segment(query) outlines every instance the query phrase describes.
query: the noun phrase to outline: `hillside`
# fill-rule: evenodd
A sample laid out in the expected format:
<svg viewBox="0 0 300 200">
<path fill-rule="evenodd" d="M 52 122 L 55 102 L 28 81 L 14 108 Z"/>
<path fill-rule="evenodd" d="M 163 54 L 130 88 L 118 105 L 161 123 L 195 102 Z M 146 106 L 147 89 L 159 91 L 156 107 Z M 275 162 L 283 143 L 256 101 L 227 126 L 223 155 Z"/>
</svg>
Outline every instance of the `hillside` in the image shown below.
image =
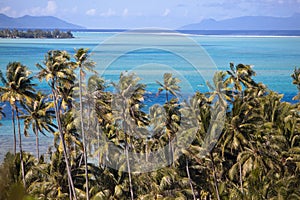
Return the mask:
<svg viewBox="0 0 300 200">
<path fill-rule="evenodd" d="M 3 14 L 0 14 L 0 28 L 15 29 L 83 29 L 84 27 L 69 23 L 58 18 L 50 16 L 32 16 L 26 15 L 22 17 L 16 18 L 9 17 Z"/>
<path fill-rule="evenodd" d="M 198 23 L 186 25 L 178 29 L 181 30 L 300 30 L 300 14 L 295 14 L 290 17 L 281 17 L 259 16 L 247 16 L 217 21 L 213 19 L 205 19 Z"/>
</svg>

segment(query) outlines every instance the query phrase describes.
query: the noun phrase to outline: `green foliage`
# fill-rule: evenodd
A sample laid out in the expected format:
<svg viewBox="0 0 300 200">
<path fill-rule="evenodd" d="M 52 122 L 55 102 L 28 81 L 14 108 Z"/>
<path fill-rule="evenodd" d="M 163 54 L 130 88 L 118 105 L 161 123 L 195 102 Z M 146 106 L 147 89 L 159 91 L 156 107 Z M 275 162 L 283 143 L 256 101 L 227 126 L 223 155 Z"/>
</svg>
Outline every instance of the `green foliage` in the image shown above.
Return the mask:
<svg viewBox="0 0 300 200">
<path fill-rule="evenodd" d="M 28 200 L 33 199 L 28 194 L 22 183 L 22 178 L 20 172 L 20 158 L 19 154 L 14 155 L 8 152 L 5 157 L 0 167 L 0 199 L 15 200 Z M 29 169 L 31 165 L 27 162 L 26 161 L 26 165 Z M 26 160 L 27 155 L 24 155 L 24 159 Z"/>
<path fill-rule="evenodd" d="M 7 29 L 3 29 L 5 30 L 0 30 L 0 38 L 73 38 L 73 34 L 69 31 L 66 32 L 58 30 L 48 31 L 38 29 L 34 30 L 31 30 L 29 29 L 25 31 L 20 30 L 16 29 L 11 30 Z"/>
<path fill-rule="evenodd" d="M 295 68 L 294 72 L 291 76 L 293 79 L 293 84 L 296 85 L 296 86 L 298 90 L 298 94 L 292 99 L 295 100 L 299 100 L 300 102 L 300 68 Z"/>
<path fill-rule="evenodd" d="M 163 75 L 163 82 L 158 82 L 158 95 L 165 95 L 164 105 L 153 105 L 147 113 L 143 108 L 146 87 L 135 74 L 121 73 L 118 83 L 112 83 L 113 91 L 108 90 L 104 79 L 96 75 L 93 69 L 95 63 L 88 60 L 88 49 L 78 49 L 73 59 L 67 51 L 54 50 L 47 53 L 43 65 L 38 65 L 39 71 L 36 77 L 47 80 L 52 92 L 48 98 L 40 93 L 35 93 L 34 86 L 31 82 L 30 72 L 21 64 L 16 62 L 8 64 L 6 76 L 1 73 L 0 77 L 4 85 L 1 89 L 1 100 L 10 102 L 15 107 L 15 100 L 20 102 L 24 112 L 22 116 L 26 130 L 31 126 L 35 134 L 50 132 L 54 134 L 54 147 L 47 156 L 43 155 L 38 159 L 26 153 L 13 155 L 8 153 L 0 168 L 0 199 L 45 199 L 66 199 L 71 198 L 84 199 L 88 197 L 92 199 L 164 199 L 299 199 L 300 171 L 300 102 L 292 104 L 282 100 L 283 95 L 270 90 L 264 85 L 253 80 L 255 73 L 249 65 L 231 63 L 229 71 L 216 73 L 211 83 L 207 83 L 210 89 L 208 93 L 195 93 L 193 97 L 187 101 L 180 101 L 180 80 L 169 73 Z M 160 159 L 172 161 L 169 166 L 147 173 L 130 173 L 131 167 L 128 152 L 138 152 L 148 163 L 153 161 L 150 153 L 167 146 Z M 180 153 L 171 142 L 175 140 L 188 140 L 191 135 L 196 136 L 189 148 L 184 150 L 178 160 L 173 159 Z M 292 76 L 294 84 L 299 88 L 299 69 L 295 69 Z M 180 138 L 176 135 L 189 124 L 195 128 L 186 128 L 186 138 Z M 108 152 L 110 144 L 117 146 L 125 155 L 115 152 Z M 26 187 L 22 185 L 22 161 L 24 165 Z M 77 84 L 75 69 L 79 69 L 79 83 Z M 112 163 L 118 166 L 119 170 L 108 168 Z M 80 113 L 75 99 L 80 99 Z M 74 188 L 69 186 L 72 179 Z M 105 145 L 103 138 L 109 141 Z M 217 128 L 221 125 L 225 126 L 221 129 Z M 84 163 L 85 155 L 88 162 Z"/>
</svg>

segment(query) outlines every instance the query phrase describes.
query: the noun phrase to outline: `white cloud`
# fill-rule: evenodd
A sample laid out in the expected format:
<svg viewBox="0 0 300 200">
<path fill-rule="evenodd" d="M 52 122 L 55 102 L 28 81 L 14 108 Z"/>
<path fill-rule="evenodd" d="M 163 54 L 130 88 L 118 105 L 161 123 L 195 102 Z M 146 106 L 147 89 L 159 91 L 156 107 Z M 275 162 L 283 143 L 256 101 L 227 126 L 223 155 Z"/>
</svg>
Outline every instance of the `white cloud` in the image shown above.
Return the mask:
<svg viewBox="0 0 300 200">
<path fill-rule="evenodd" d="M 0 13 L 4 14 L 11 17 L 19 17 L 20 15 L 20 13 L 19 13 L 14 10 L 9 6 L 5 6 L 7 7 L 0 8 Z"/>
<path fill-rule="evenodd" d="M 101 13 L 100 15 L 106 17 L 115 16 L 116 14 L 116 12 L 110 8 L 105 12 Z"/>
<path fill-rule="evenodd" d="M 123 11 L 122 16 L 128 16 L 128 9 L 126 7 Z"/>
<path fill-rule="evenodd" d="M 11 9 L 12 8 L 8 6 L 0 9 L 0 13 L 8 14 Z"/>
<path fill-rule="evenodd" d="M 86 11 L 86 14 L 90 16 L 94 16 L 96 13 L 96 9 L 90 9 Z"/>
<path fill-rule="evenodd" d="M 46 15 L 52 15 L 56 14 L 57 10 L 57 6 L 55 1 L 51 0 L 47 2 L 47 6 L 45 7 L 34 7 L 27 9 L 20 13 L 18 14 L 22 16 L 23 15 L 31 15 L 35 16 Z"/>
<path fill-rule="evenodd" d="M 164 16 L 168 16 L 170 13 L 171 12 L 170 9 L 166 8 L 163 14 L 161 15 Z"/>
<path fill-rule="evenodd" d="M 47 3 L 47 7 L 45 9 L 45 13 L 47 13 L 47 15 L 51 15 L 56 13 L 57 6 L 55 1 L 48 1 Z"/>
</svg>

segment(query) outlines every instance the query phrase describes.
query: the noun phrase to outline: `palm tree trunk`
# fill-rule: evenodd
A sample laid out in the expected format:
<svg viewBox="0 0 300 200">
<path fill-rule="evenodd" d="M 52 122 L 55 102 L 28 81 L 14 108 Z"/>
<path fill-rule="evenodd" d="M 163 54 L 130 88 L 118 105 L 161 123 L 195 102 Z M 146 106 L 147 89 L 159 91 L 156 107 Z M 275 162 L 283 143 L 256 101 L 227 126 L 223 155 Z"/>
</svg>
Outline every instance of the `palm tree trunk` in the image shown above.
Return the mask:
<svg viewBox="0 0 300 200">
<path fill-rule="evenodd" d="M 67 171 L 69 182 L 69 187 L 71 188 L 74 198 L 74 200 L 77 200 L 75 189 L 71 173 L 71 171 L 68 157 L 67 150 L 64 137 L 61 123 L 59 114 L 59 110 L 57 104 L 57 98 L 56 93 L 54 87 L 55 86 L 52 86 L 52 90 L 54 105 L 55 113 L 58 126 L 59 133 L 60 139 L 62 143 L 65 160 Z"/>
<path fill-rule="evenodd" d="M 128 154 L 128 145 L 126 140 L 125 143 L 125 147 L 126 159 L 128 171 L 129 184 L 130 188 L 131 200 L 135 199 L 134 198 L 134 196 L 132 182 L 131 172 L 129 159 Z M 127 141 L 127 136 L 126 139 Z"/>
<path fill-rule="evenodd" d="M 128 134 L 127 134 L 129 130 L 128 126 L 126 119 L 126 115 L 125 115 L 127 107 L 126 107 L 127 105 L 126 104 L 124 108 L 122 105 L 122 113 L 121 113 L 123 121 L 122 123 L 122 127 L 124 132 L 125 138 L 125 152 L 127 168 L 129 181 L 130 192 L 131 200 L 135 199 L 134 198 L 133 188 L 132 183 L 131 171 L 129 159 L 128 150 Z M 124 102 L 126 102 L 126 98 L 125 98 L 122 96 Z"/>
<path fill-rule="evenodd" d="M 243 190 L 243 186 L 242 173 L 241 165 L 239 162 L 239 172 L 240 180 L 240 184 L 242 195 L 244 193 Z"/>
<path fill-rule="evenodd" d="M 15 115 L 14 110 L 15 109 L 11 108 L 12 116 L 12 125 L 13 129 L 14 141 L 14 155 L 16 155 L 16 135 L 15 120 Z"/>
<path fill-rule="evenodd" d="M 20 153 L 20 157 L 21 169 L 22 177 L 24 188 L 26 188 L 25 175 L 25 171 L 23 157 L 22 143 L 21 132 L 20 123 L 19 118 L 18 109 L 16 105 L 14 105 L 14 107 L 16 111 L 16 116 L 18 128 L 19 144 Z"/>
<path fill-rule="evenodd" d="M 172 166 L 174 166 L 174 157 L 173 159 L 174 154 L 172 145 L 171 140 L 171 130 L 168 135 L 169 143 L 168 141 L 169 145 L 169 160 Z M 166 90 L 166 103 L 169 104 L 169 101 L 168 90 Z"/>
<path fill-rule="evenodd" d="M 218 200 L 222 200 L 220 198 L 219 191 L 218 187 L 216 174 L 215 169 L 214 161 L 212 153 L 210 153 L 210 154 L 212 165 L 213 174 L 214 184 L 215 189 L 217 198 Z"/>
<path fill-rule="evenodd" d="M 98 123 L 97 124 L 96 128 L 97 130 L 97 143 L 98 157 L 98 164 L 99 168 L 101 164 L 100 157 L 101 156 L 100 153 L 99 149 L 100 147 L 100 128 L 98 127 L 100 127 Z"/>
<path fill-rule="evenodd" d="M 85 140 L 85 136 L 83 120 L 83 112 L 82 95 L 82 78 L 81 73 L 82 75 L 82 70 L 80 69 L 79 87 L 80 103 L 80 112 L 81 130 L 82 136 L 83 148 L 84 160 L 85 170 L 86 188 L 86 199 L 89 200 L 89 185 L 88 174 L 87 159 L 86 144 Z"/>
<path fill-rule="evenodd" d="M 172 166 L 174 166 L 173 150 L 172 145 L 170 132 L 168 136 L 169 142 L 168 141 L 169 145 L 169 160 Z"/>
<path fill-rule="evenodd" d="M 186 170 L 189 181 L 190 187 L 193 195 L 193 199 L 196 200 L 195 193 L 193 188 L 192 181 L 191 179 L 189 169 L 188 160 L 186 157 Z"/>
<path fill-rule="evenodd" d="M 39 154 L 39 139 L 38 130 L 37 126 L 35 126 L 34 131 L 35 131 L 36 139 L 36 152 L 38 161 L 39 161 L 39 157 L 40 159 Z"/>
<path fill-rule="evenodd" d="M 148 161 L 148 156 L 149 158 L 148 149 L 148 139 L 146 140 L 145 149 L 145 157 L 147 163 Z"/>
<path fill-rule="evenodd" d="M 73 195 L 71 188 L 72 187 L 67 188 L 69 189 L 69 199 L 72 200 L 73 199 L 72 195 L 73 197 L 72 193 Z M 70 185 L 70 179 L 68 177 L 68 185 Z"/>
</svg>

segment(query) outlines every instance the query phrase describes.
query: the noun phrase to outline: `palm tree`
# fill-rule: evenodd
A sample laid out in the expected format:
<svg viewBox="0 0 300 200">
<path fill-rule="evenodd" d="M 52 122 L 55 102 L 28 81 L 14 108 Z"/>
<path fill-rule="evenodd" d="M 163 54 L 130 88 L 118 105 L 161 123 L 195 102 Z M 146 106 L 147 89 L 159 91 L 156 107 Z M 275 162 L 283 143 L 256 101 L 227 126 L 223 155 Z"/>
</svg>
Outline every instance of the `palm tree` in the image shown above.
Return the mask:
<svg viewBox="0 0 300 200">
<path fill-rule="evenodd" d="M 117 126 L 121 128 L 118 134 L 123 133 L 124 137 L 123 139 L 119 138 L 123 141 L 125 147 L 124 148 L 127 168 L 129 181 L 130 195 L 132 200 L 134 199 L 131 170 L 128 153 L 130 147 L 133 152 L 135 146 L 133 143 L 136 136 L 135 134 L 139 134 L 140 132 L 137 128 L 148 125 L 149 123 L 147 116 L 141 109 L 144 105 L 143 103 L 145 90 L 145 85 L 137 82 L 141 79 L 134 74 L 123 74 L 123 72 L 120 76 L 120 80 L 117 84 L 113 83 L 116 92 L 114 96 L 112 104 L 114 108 L 113 112 Z"/>
<path fill-rule="evenodd" d="M 90 150 L 86 153 L 92 153 L 92 148 L 96 149 L 99 148 L 99 142 L 98 137 L 100 133 L 97 129 L 97 126 L 99 129 L 99 123 L 97 119 L 96 104 L 96 96 L 97 94 L 102 92 L 105 88 L 105 81 L 97 75 L 94 75 L 90 76 L 87 82 L 87 86 L 86 99 L 85 101 L 87 105 L 87 129 L 89 133 L 92 133 L 86 136 L 89 136 L 86 138 L 90 146 L 88 149 Z M 98 152 L 98 158 L 100 154 Z"/>
<path fill-rule="evenodd" d="M 62 109 L 61 113 L 66 112 L 73 109 L 74 107 L 74 98 L 73 98 L 75 87 L 76 89 L 75 85 L 68 85 L 60 84 L 57 88 L 57 90 L 58 98 L 62 100 L 59 102 L 58 103 L 58 107 Z"/>
<path fill-rule="evenodd" d="M 39 133 L 45 135 L 47 134 L 43 131 L 45 130 L 48 132 L 54 133 L 57 127 L 52 121 L 55 116 L 55 114 L 54 110 L 51 110 L 53 106 L 54 105 L 50 102 L 46 102 L 46 99 L 41 92 L 38 92 L 34 100 L 27 102 L 24 105 L 24 109 L 28 112 L 20 117 L 25 120 L 24 121 L 24 125 L 25 123 L 24 131 L 24 135 L 27 135 L 27 131 L 31 125 L 32 130 L 35 134 L 36 138 L 36 155 L 39 160 Z"/>
<path fill-rule="evenodd" d="M 95 139 L 91 141 L 96 145 L 94 154 L 98 156 L 98 164 L 104 166 L 106 161 L 101 158 L 105 157 L 103 148 L 101 148 L 100 138 L 107 136 L 106 137 L 110 138 L 115 135 L 115 127 L 111 104 L 112 102 L 112 93 L 104 91 L 106 87 L 104 79 L 95 75 L 94 75 L 89 78 L 88 83 L 88 89 L 87 87 L 88 93 L 87 92 L 88 98 L 87 97 L 88 102 L 88 114 L 90 117 L 92 112 L 94 113 L 96 120 L 95 125 L 96 123 L 95 132 L 96 132 Z M 89 119 L 89 128 L 93 121 Z M 94 105 L 91 108 L 90 105 Z"/>
<path fill-rule="evenodd" d="M 5 86 L 0 88 L 2 93 L 1 97 L 1 101 L 7 101 L 10 103 L 12 112 L 12 117 L 14 136 L 14 152 L 16 148 L 16 141 L 15 121 L 15 116 L 17 120 L 18 130 L 19 142 L 20 154 L 21 166 L 24 188 L 25 186 L 25 172 L 23 160 L 22 140 L 21 135 L 21 131 L 19 118 L 19 109 L 17 103 L 24 103 L 24 100 L 29 101 L 35 97 L 34 92 L 34 88 L 32 88 L 36 85 L 31 82 L 33 77 L 29 77 L 30 73 L 27 68 L 27 67 L 23 65 L 19 62 L 8 63 L 6 73 L 6 78 L 0 70 L 0 77 L 1 81 Z M 16 112 L 16 116 L 15 115 Z"/>
<path fill-rule="evenodd" d="M 45 79 L 48 83 L 52 91 L 52 97 L 54 105 L 55 113 L 56 118 L 58 126 L 60 140 L 62 144 L 65 162 L 67 171 L 70 190 L 72 195 L 75 200 L 77 199 L 74 185 L 72 177 L 70 165 L 69 160 L 69 156 L 67 152 L 62 124 L 61 123 L 61 107 L 59 104 L 60 100 L 58 91 L 60 86 L 63 85 L 66 87 L 72 87 L 74 84 L 74 79 L 75 77 L 70 59 L 70 55 L 65 51 L 56 50 L 52 50 L 46 54 L 44 63 L 45 67 L 39 64 L 36 65 L 40 70 L 38 77 L 40 80 Z"/>
<path fill-rule="evenodd" d="M 230 63 L 230 67 L 231 71 L 227 70 L 227 74 L 230 76 L 224 81 L 224 85 L 233 84 L 233 92 L 234 94 L 239 93 L 243 90 L 243 87 L 242 86 L 249 88 L 257 85 L 253 79 L 251 77 L 257 75 L 250 65 L 239 64 L 235 66 L 234 65 L 233 63 Z"/>
<path fill-rule="evenodd" d="M 83 94 L 82 90 L 83 88 L 82 82 L 85 74 L 85 70 L 94 72 L 93 68 L 95 67 L 95 63 L 89 60 L 88 59 L 88 49 L 85 49 L 81 48 L 76 51 L 75 55 L 76 65 L 79 69 L 79 91 L 80 111 L 80 122 L 82 138 L 83 147 L 83 151 L 85 168 L 86 188 L 86 199 L 89 200 L 89 184 L 88 177 L 87 158 L 86 139 L 84 128 L 83 115 Z"/>
<path fill-rule="evenodd" d="M 298 94 L 294 97 L 293 96 L 293 100 L 299 100 L 300 102 L 300 68 L 295 68 L 294 72 L 291 76 L 293 79 L 293 84 L 296 85 L 296 86 L 298 90 Z"/>
<path fill-rule="evenodd" d="M 168 136 L 169 142 L 169 158 L 173 164 L 174 156 L 174 150 L 171 143 L 172 137 L 175 133 L 177 131 L 178 125 L 180 122 L 180 117 L 178 99 L 179 94 L 180 90 L 180 85 L 179 87 L 180 80 L 177 78 L 173 77 L 171 73 L 165 73 L 163 77 L 163 83 L 158 82 L 160 81 L 155 81 L 161 86 L 158 90 L 157 96 L 158 95 L 163 91 L 165 91 L 166 98 L 166 102 L 164 106 L 165 110 L 167 114 L 166 129 L 167 127 L 166 132 Z M 173 95 L 177 99 L 173 98 L 173 99 L 169 101 L 169 94 Z M 175 118 L 173 117 L 176 116 Z"/>
<path fill-rule="evenodd" d="M 166 94 L 166 102 L 170 101 L 169 100 L 169 93 L 176 97 L 179 95 L 180 90 L 180 86 L 177 84 L 180 83 L 180 80 L 177 78 L 172 77 L 172 74 L 170 73 L 165 73 L 163 78 L 164 82 L 165 83 L 162 83 L 158 81 L 156 81 L 161 87 L 157 90 L 159 90 L 157 95 L 159 95 L 161 92 L 165 90 Z"/>
<path fill-rule="evenodd" d="M 207 133 L 204 139 L 200 137 L 200 143 L 202 143 L 200 153 L 196 157 L 197 162 L 201 164 L 201 157 L 205 156 L 205 159 L 209 162 L 211 170 L 209 170 L 211 174 L 212 180 L 212 187 L 215 193 L 216 199 L 221 199 L 221 194 L 219 180 L 217 174 L 217 160 L 219 163 L 219 153 L 217 145 L 219 140 L 220 140 L 220 136 L 223 132 L 223 127 L 225 119 L 225 115 L 227 110 L 227 101 L 225 100 L 231 101 L 231 96 L 227 93 L 227 89 L 224 83 L 224 79 L 226 74 L 223 72 L 215 72 L 213 79 L 213 85 L 207 81 L 207 85 L 211 91 L 207 93 L 208 97 L 207 99 L 202 96 L 204 95 L 198 95 L 199 100 L 201 100 L 199 105 L 200 111 L 200 122 L 204 123 L 205 121 L 206 125 L 202 125 L 199 130 L 202 132 L 203 130 Z M 203 113 L 201 107 L 207 104 L 211 104 L 208 113 L 207 111 Z"/>
</svg>

